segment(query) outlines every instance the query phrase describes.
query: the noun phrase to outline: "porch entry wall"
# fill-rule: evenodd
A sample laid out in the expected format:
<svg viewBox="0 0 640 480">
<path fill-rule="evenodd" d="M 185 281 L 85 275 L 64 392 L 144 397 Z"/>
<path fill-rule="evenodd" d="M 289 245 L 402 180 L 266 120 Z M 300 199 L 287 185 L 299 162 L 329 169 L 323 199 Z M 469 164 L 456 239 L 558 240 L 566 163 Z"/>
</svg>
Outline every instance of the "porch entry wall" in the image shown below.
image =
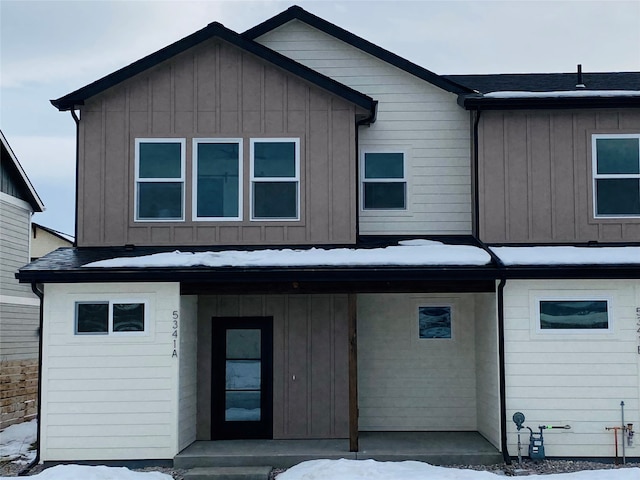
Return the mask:
<svg viewBox="0 0 640 480">
<path fill-rule="evenodd" d="M 621 425 L 621 401 L 625 402 L 625 423 L 632 423 L 636 431 L 640 420 L 640 369 L 638 311 L 640 307 L 640 280 L 508 280 L 505 289 L 505 342 L 506 398 L 509 452 L 517 453 L 517 431 L 510 418 L 517 411 L 524 412 L 526 424 L 536 430 L 538 425 L 571 425 L 571 430 L 550 430 L 544 433 L 545 455 L 555 457 L 613 457 L 615 453 L 614 433 L 605 429 Z M 632 446 L 626 446 L 626 457 L 640 457 L 640 447 L 635 440 Z M 618 443 L 622 441 L 618 432 Z"/>
<path fill-rule="evenodd" d="M 295 295 L 233 295 L 217 296 L 202 295 L 198 297 L 198 359 L 197 440 L 211 440 L 212 328 L 213 317 L 273 317 L 273 439 L 333 438 L 348 438 L 348 295 Z"/>
<path fill-rule="evenodd" d="M 480 431 L 495 445 L 499 444 L 499 405 L 495 294 L 456 293 L 452 294 L 422 294 L 362 294 L 358 296 L 358 357 L 359 429 L 365 431 Z M 426 307 L 443 307 L 450 312 L 450 331 L 420 332 L 419 312 Z M 423 338 L 432 335 L 451 338 Z"/>
</svg>

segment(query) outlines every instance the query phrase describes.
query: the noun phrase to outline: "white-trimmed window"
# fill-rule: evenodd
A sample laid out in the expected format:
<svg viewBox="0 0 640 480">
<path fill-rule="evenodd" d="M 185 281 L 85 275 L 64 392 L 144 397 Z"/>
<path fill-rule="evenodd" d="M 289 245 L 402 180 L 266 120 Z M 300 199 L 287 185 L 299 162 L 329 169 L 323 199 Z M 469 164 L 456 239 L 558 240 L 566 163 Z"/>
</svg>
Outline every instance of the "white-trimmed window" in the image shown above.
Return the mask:
<svg viewBox="0 0 640 480">
<path fill-rule="evenodd" d="M 420 339 L 452 339 L 452 309 L 451 305 L 428 305 L 418 307 L 418 333 Z"/>
<path fill-rule="evenodd" d="M 561 331 L 574 333 L 596 331 L 607 331 L 611 330 L 610 311 L 610 303 L 608 299 L 548 298 L 537 300 L 537 313 L 538 329 L 543 332 Z"/>
<path fill-rule="evenodd" d="M 407 205 L 407 181 L 405 155 L 403 152 L 387 152 L 365 151 L 362 155 L 361 171 L 362 185 L 361 202 L 363 210 L 405 210 Z"/>
<path fill-rule="evenodd" d="M 300 151 L 299 138 L 277 138 L 275 139 L 250 139 L 251 205 L 251 220 L 298 220 L 300 208 Z"/>
<path fill-rule="evenodd" d="M 194 160 L 193 173 L 193 219 L 218 221 L 242 219 L 242 139 L 193 139 L 193 156 Z"/>
<path fill-rule="evenodd" d="M 75 321 L 74 334 L 79 335 L 98 335 L 143 333 L 147 330 L 145 318 L 146 306 L 145 302 L 129 301 L 81 301 L 75 303 Z"/>
<path fill-rule="evenodd" d="M 167 138 L 146 139 L 142 138 L 135 140 L 135 221 L 184 221 L 185 171 L 185 151 L 186 143 L 185 139 Z"/>
<path fill-rule="evenodd" d="M 640 217 L 640 134 L 596 134 L 592 136 L 593 182 L 594 213 L 596 217 Z"/>
</svg>

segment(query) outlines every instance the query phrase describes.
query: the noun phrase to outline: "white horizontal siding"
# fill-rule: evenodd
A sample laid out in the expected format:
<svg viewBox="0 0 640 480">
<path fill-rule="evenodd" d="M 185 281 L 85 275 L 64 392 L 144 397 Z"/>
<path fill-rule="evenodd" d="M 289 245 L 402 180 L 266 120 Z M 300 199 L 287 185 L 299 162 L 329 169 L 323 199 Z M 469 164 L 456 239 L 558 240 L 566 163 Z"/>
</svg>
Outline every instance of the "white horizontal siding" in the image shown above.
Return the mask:
<svg viewBox="0 0 640 480">
<path fill-rule="evenodd" d="M 388 295 L 358 295 L 358 363 L 359 429 L 364 431 L 389 430 L 445 430 L 476 430 L 476 370 L 474 336 L 474 295 L 436 295 L 418 294 Z M 453 339 L 418 339 L 418 308 L 422 305 L 453 305 Z"/>
<path fill-rule="evenodd" d="M 171 459 L 177 453 L 178 359 L 182 353 L 178 347 L 178 358 L 173 358 L 172 313 L 180 311 L 179 286 L 175 284 L 48 284 L 45 289 L 45 314 L 42 381 L 43 386 L 41 459 L 45 461 L 84 460 Z M 76 301 L 102 301 L 146 301 L 145 318 L 147 330 L 146 335 L 74 335 L 74 307 Z"/>
<path fill-rule="evenodd" d="M 0 200 L 0 293 L 4 296 L 10 296 L 36 299 L 29 284 L 20 284 L 15 277 L 17 270 L 30 262 L 29 251 L 31 211 L 11 202 Z"/>
<path fill-rule="evenodd" d="M 259 42 L 317 71 L 372 97 L 379 102 L 376 122 L 369 127 L 360 128 L 359 137 L 359 148 L 395 148 L 407 152 L 408 208 L 405 212 L 391 211 L 359 211 L 360 234 L 471 234 L 470 115 L 457 105 L 455 95 L 434 86 L 301 22 L 293 21 L 260 37 Z M 440 166 L 436 171 L 426 167 L 434 165 Z M 435 211 L 430 208 L 431 203 L 440 207 Z"/>
<path fill-rule="evenodd" d="M 38 352 L 39 306 L 0 303 L 0 361 L 10 361 L 37 358 Z"/>
<path fill-rule="evenodd" d="M 571 430 L 558 430 L 544 431 L 546 456 L 579 457 L 613 457 L 614 453 L 613 433 L 604 428 L 621 425 L 620 401 L 625 401 L 625 421 L 636 424 L 640 421 L 639 382 L 640 360 L 636 330 L 636 308 L 640 306 L 640 282 L 626 281 L 573 280 L 569 281 L 508 281 L 505 290 L 505 352 L 507 417 L 511 418 L 514 412 L 521 411 L 526 415 L 526 424 L 536 429 L 538 425 L 571 425 Z M 535 304 L 540 297 L 559 296 L 581 299 L 603 295 L 611 299 L 609 320 L 612 326 L 612 332 L 574 334 L 561 332 L 545 333 L 538 332 Z M 509 451 L 514 455 L 517 451 L 517 438 L 515 426 L 511 422 L 508 426 Z M 639 456 L 638 446 L 627 447 L 627 456 Z"/>
</svg>

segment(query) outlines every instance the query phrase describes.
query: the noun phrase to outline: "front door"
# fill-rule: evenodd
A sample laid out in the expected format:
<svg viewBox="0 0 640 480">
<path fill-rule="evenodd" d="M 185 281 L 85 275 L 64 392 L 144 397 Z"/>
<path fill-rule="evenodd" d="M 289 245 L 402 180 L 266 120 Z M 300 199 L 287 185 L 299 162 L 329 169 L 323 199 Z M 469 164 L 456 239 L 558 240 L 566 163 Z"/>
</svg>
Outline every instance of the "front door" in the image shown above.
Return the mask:
<svg viewBox="0 0 640 480">
<path fill-rule="evenodd" d="M 212 439 L 229 439 L 272 438 L 272 369 L 273 321 L 272 317 L 213 317 L 212 322 L 213 327 L 212 352 Z"/>
</svg>

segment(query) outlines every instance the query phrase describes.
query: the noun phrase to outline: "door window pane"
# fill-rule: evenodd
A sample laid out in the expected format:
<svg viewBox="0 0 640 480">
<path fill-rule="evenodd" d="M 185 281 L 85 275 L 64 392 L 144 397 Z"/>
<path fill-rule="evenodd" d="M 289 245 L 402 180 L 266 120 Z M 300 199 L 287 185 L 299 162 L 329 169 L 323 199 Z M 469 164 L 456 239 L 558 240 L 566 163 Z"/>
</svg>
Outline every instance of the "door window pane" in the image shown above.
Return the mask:
<svg viewBox="0 0 640 480">
<path fill-rule="evenodd" d="M 76 303 L 76 333 L 101 334 L 108 334 L 109 314 L 109 302 L 97 302 L 95 303 Z"/>
<path fill-rule="evenodd" d="M 225 385 L 227 390 L 259 390 L 261 385 L 261 360 L 226 360 L 226 378 Z"/>
<path fill-rule="evenodd" d="M 608 329 L 609 325 L 608 318 L 608 309 L 607 300 L 602 301 L 540 301 L 540 328 L 544 330 L 549 329 Z"/>
<path fill-rule="evenodd" d="M 233 391 L 225 393 L 225 421 L 261 421 L 261 395 L 259 391 Z"/>
<path fill-rule="evenodd" d="M 226 355 L 228 359 L 260 359 L 261 355 L 261 331 L 258 329 L 228 329 L 226 341 Z"/>
<path fill-rule="evenodd" d="M 113 332 L 140 332 L 144 331 L 144 304 L 138 303 L 130 303 L 126 304 L 122 303 L 113 303 Z"/>
</svg>

